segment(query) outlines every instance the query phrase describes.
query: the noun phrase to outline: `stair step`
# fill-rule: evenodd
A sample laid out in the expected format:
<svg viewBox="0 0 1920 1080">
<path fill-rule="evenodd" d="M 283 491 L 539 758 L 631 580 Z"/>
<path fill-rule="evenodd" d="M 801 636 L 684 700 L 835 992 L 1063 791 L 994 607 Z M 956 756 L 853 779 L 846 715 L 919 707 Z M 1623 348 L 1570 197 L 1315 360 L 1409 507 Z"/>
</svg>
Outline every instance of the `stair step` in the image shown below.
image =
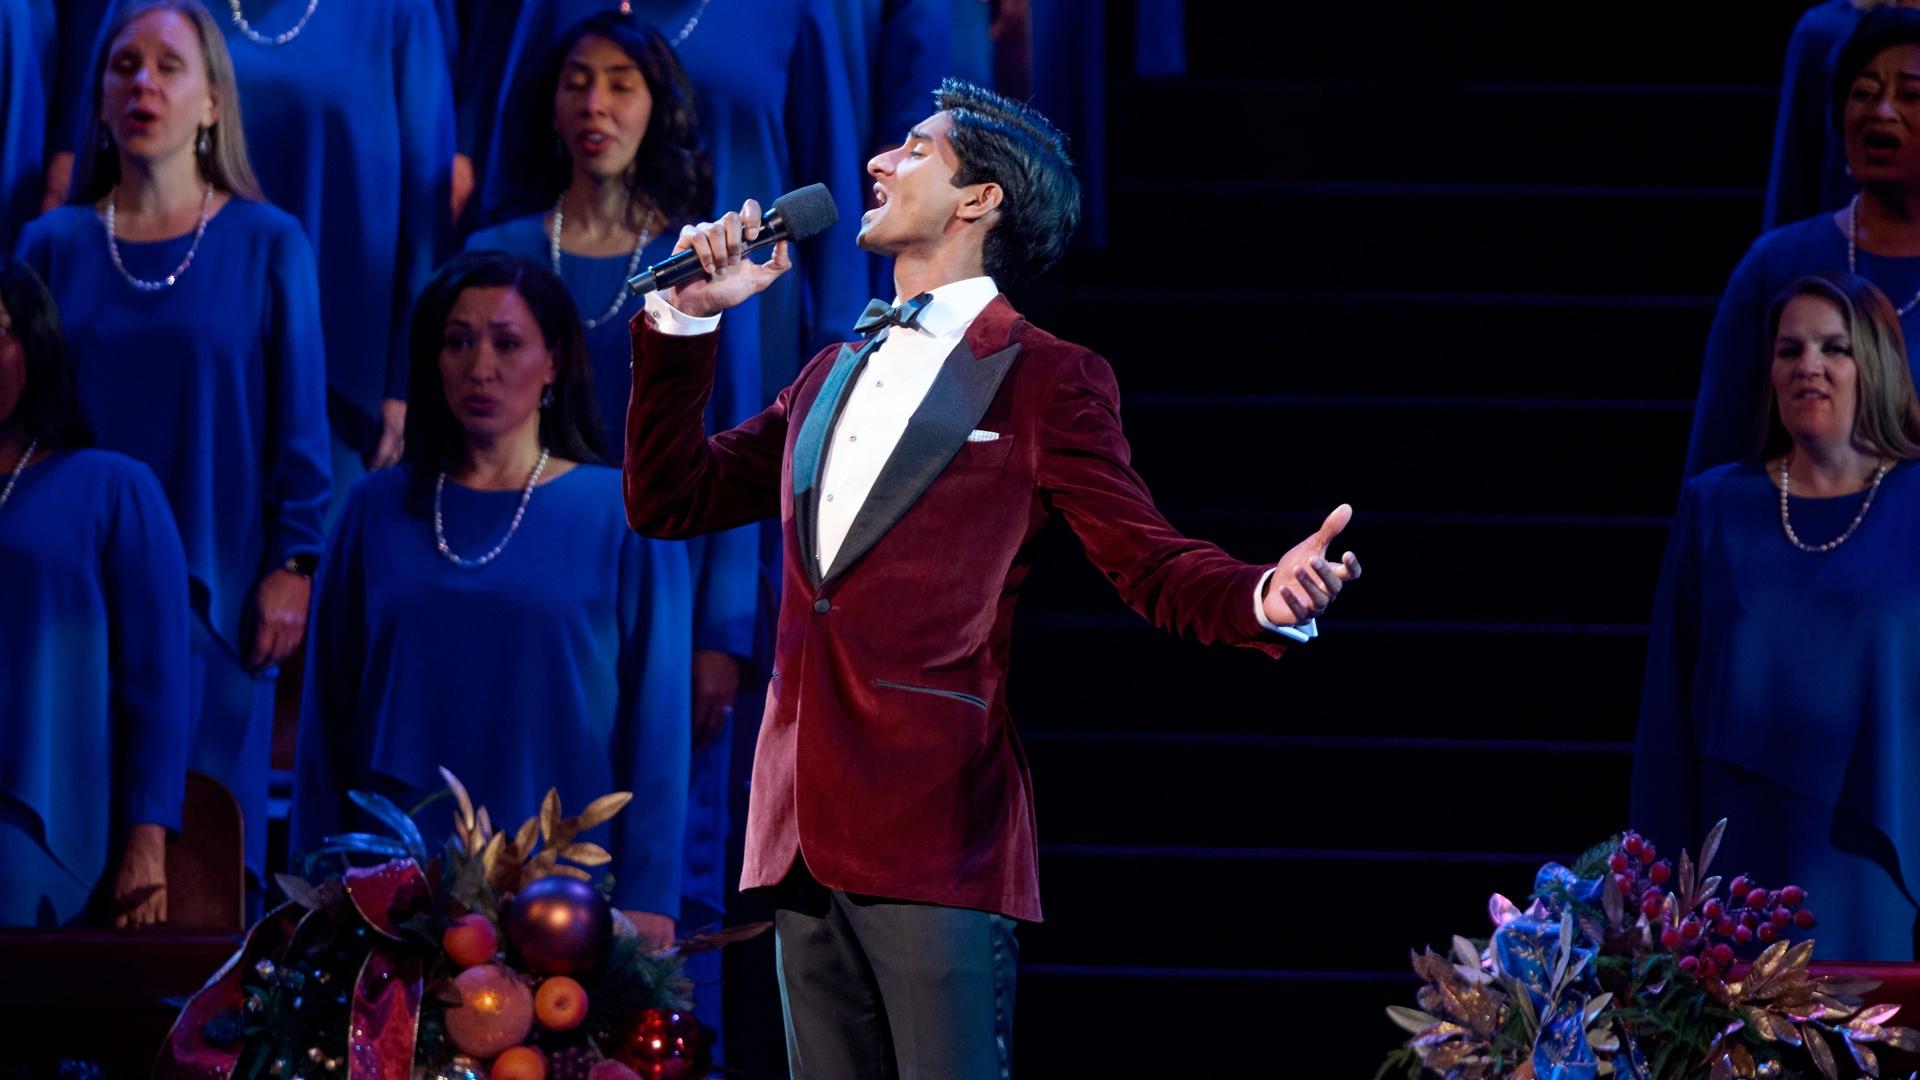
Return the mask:
<svg viewBox="0 0 1920 1080">
<path fill-rule="evenodd" d="M 1217 735 L 1477 738 L 1495 740 L 1564 739 L 1582 743 L 1632 739 L 1645 654 L 1645 637 L 1633 627 L 1610 633 L 1541 626 L 1479 628 L 1461 624 L 1385 625 L 1354 619 L 1339 610 L 1350 598 L 1342 598 L 1315 643 L 1291 649 L 1277 662 L 1249 649 L 1201 645 L 1165 634 L 1129 611 L 1098 617 L 1050 617 L 1023 609 L 1015 630 L 1009 689 L 1010 708 L 1024 731 L 1046 730 L 1067 738 L 1086 731 L 1149 738 L 1162 733 L 1196 731 Z M 1059 752 L 1034 745 L 1035 755 Z"/>
<path fill-rule="evenodd" d="M 1233 848 L 1365 849 L 1387 845 L 1410 851 L 1452 850 L 1485 846 L 1547 851 L 1567 842 L 1569 833 L 1620 828 L 1610 819 L 1583 829 L 1578 814 L 1512 815 L 1429 824 L 1437 800 L 1482 776 L 1525 777 L 1575 771 L 1595 787 L 1625 789 L 1630 771 L 1631 742 L 1576 742 L 1560 738 L 1492 740 L 1459 737 L 1451 722 L 1437 718 L 1432 738 L 1138 734 L 1089 731 L 1030 731 L 1022 738 L 1034 771 L 1042 838 L 1060 855 L 1075 845 L 1175 845 L 1237 861 Z M 1289 710 L 1271 709 L 1277 729 Z M 1283 692 L 1276 673 L 1274 697 Z"/>
<path fill-rule="evenodd" d="M 1692 407 L 1690 400 L 1633 400 L 1131 393 L 1123 397 L 1122 416 L 1131 443 L 1134 466 L 1169 504 L 1266 510 L 1282 497 L 1287 507 L 1333 507 L 1340 504 L 1430 513 L 1657 515 L 1669 514 L 1677 498 Z"/>
<path fill-rule="evenodd" d="M 1017 301 L 1035 323 L 1109 358 L 1125 393 L 1353 394 L 1516 397 L 1692 399 L 1717 298 L 1503 293 L 1361 293 L 1210 290 L 1185 281 L 1168 287 L 1091 285 Z M 1261 331 L 1221 311 L 1257 313 Z"/>
<path fill-rule="evenodd" d="M 1758 0 L 1733 10 L 1716 5 L 1672 5 L 1657 9 L 1588 7 L 1575 24 L 1560 25 L 1536 3 L 1525 0 L 1485 0 L 1472 4 L 1435 4 L 1412 0 L 1368 4 L 1185 5 L 1190 73 L 1199 76 L 1231 76 L 1252 72 L 1285 72 L 1289 77 L 1351 80 L 1368 75 L 1412 87 L 1396 111 L 1384 114 L 1352 110 L 1354 121 L 1382 124 L 1393 138 L 1406 126 L 1446 126 L 1451 115 L 1429 110 L 1418 88 L 1423 79 L 1449 83 L 1470 72 L 1478 78 L 1549 83 L 1775 84 L 1779 78 L 1787 38 L 1808 0 Z M 1704 127 L 1719 118 L 1708 114 L 1699 118 Z"/>
<path fill-rule="evenodd" d="M 1224 969 L 1343 968 L 1389 972 L 1404 970 L 1409 952 L 1428 945 L 1445 950 L 1454 934 L 1483 937 L 1491 932 L 1487 899 L 1496 891 L 1524 906 L 1541 863 L 1577 858 L 1578 849 L 1543 854 L 1475 851 L 1471 841 L 1452 851 L 1251 852 L 1233 859 L 1209 852 L 1194 858 L 1160 850 L 1117 850 L 1109 854 L 1043 849 L 1039 873 L 1047 922 L 1021 929 L 1023 959 L 1033 963 L 1187 966 Z M 1625 826 L 1625 790 L 1611 806 L 1608 789 L 1596 785 L 1594 798 L 1564 834 L 1583 848 Z M 1456 821 L 1445 781 L 1435 782 L 1430 814 L 1421 821 L 1381 821 L 1382 838 L 1471 828 L 1477 807 Z M 1368 813 L 1358 793 L 1349 807 L 1329 807 L 1325 813 Z"/>
<path fill-rule="evenodd" d="M 1339 599 L 1336 620 L 1354 619 L 1639 626 L 1649 617 L 1666 533 L 1658 519 L 1499 520 L 1365 518 L 1367 503 L 1361 502 L 1354 522 L 1338 541 L 1361 556 L 1367 579 Z M 1111 584 L 1085 560 L 1069 530 L 1050 529 L 1037 541 L 1048 565 L 1037 567 L 1027 587 L 1022 607 L 1035 612 L 1094 614 L 1125 612 Z M 1193 513 L 1175 510 L 1168 518 L 1186 534 L 1212 540 L 1237 557 L 1256 562 L 1274 559 L 1320 525 L 1319 512 L 1256 517 L 1245 512 Z"/>
<path fill-rule="evenodd" d="M 1016 999 L 1014 1075 L 1051 1077 L 1152 1078 L 1175 1077 L 1364 1078 L 1373 1076 L 1384 1056 L 1406 1038 L 1383 1014 L 1387 1005 L 1413 1005 L 1418 982 L 1411 974 L 1292 970 L 1225 974 L 1192 969 L 1151 969 L 1030 964 L 1022 966 Z M 1165 932 L 1164 920 L 1149 919 L 1136 929 L 1142 933 Z"/>
<path fill-rule="evenodd" d="M 1111 173 L 1137 179 L 1178 180 L 1224 176 L 1274 180 L 1341 180 L 1388 176 L 1411 181 L 1572 182 L 1586 184 L 1758 185 L 1768 170 L 1778 89 L 1772 85 L 1653 85 L 1355 81 L 1350 74 L 1330 81 L 1250 76 L 1142 81 L 1117 94 L 1118 115 L 1168 115 L 1182 117 L 1181 143 L 1217 152 L 1169 155 L 1163 128 L 1122 123 L 1112 128 Z M 1446 119 L 1435 123 L 1395 123 L 1415 98 L 1423 115 Z"/>
<path fill-rule="evenodd" d="M 1718 295 L 1739 258 L 1758 233 L 1761 208 L 1759 179 L 1750 187 L 1720 188 L 1249 181 L 1116 181 L 1112 186 L 1114 245 L 1124 250 L 1159 253 L 1153 262 L 1111 258 L 1103 261 L 1112 275 L 1135 279 L 1144 269 L 1166 274 L 1171 266 L 1220 286 L 1327 291 L 1354 290 L 1542 291 L 1626 294 Z M 1233 238 L 1219 243 L 1222 228 Z"/>
</svg>

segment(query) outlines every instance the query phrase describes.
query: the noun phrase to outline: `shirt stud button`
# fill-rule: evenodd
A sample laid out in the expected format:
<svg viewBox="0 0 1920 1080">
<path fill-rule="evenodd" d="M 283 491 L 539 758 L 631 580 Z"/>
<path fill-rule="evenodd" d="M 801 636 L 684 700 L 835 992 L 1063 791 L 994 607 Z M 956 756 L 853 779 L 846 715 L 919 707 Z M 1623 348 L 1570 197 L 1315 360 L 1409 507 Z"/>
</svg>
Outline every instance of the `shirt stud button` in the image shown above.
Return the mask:
<svg viewBox="0 0 1920 1080">
<path fill-rule="evenodd" d="M 816 613 L 823 614 L 830 612 L 832 606 L 829 600 L 822 598 L 815 601 L 813 606 Z"/>
</svg>

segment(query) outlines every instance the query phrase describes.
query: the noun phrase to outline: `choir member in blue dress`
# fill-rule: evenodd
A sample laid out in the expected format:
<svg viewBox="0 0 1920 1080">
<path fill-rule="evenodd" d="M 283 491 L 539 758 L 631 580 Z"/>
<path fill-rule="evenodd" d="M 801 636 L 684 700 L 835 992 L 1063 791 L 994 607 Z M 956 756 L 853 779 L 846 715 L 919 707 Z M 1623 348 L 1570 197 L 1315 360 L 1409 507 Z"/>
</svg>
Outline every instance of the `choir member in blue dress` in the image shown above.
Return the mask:
<svg viewBox="0 0 1920 1080">
<path fill-rule="evenodd" d="M 778 4 L 743 4 L 735 0 L 638 0 L 622 5 L 605 0 L 524 0 L 496 85 L 498 105 L 491 132 L 478 137 L 485 159 L 474 199 L 480 223 L 490 224 L 527 212 L 529 194 L 515 172 L 517 163 L 539 152 L 514 118 L 525 114 L 513 98 L 528 91 L 523 74 L 540 63 L 565 30 L 590 14 L 623 6 L 664 33 L 691 78 L 715 175 L 716 206 L 730 209 L 750 197 L 764 201 L 810 182 L 827 183 L 839 206 L 839 221 L 824 234 L 799 245 L 794 260 L 799 271 L 760 297 L 759 341 L 743 343 L 741 355 L 755 360 L 755 367 L 723 372 L 716 386 L 716 414 L 724 424 L 745 420 L 789 383 L 801 364 L 819 348 L 842 339 L 869 299 L 868 258 L 851 243 L 868 183 L 857 167 L 865 149 L 858 145 L 837 23 L 830 0 L 795 0 Z M 731 328 L 738 337 L 751 332 L 745 320 Z"/>
<path fill-rule="evenodd" d="M 610 463 L 618 463 L 625 448 L 624 423 L 631 384 L 631 339 L 627 321 L 642 305 L 624 286 L 628 275 L 671 254 L 681 226 L 695 222 L 712 204 L 712 171 L 700 142 L 691 86 L 663 35 L 632 15 L 607 10 L 590 16 L 564 33 L 533 84 L 545 92 L 525 95 L 524 129 L 544 138 L 545 153 L 522 164 L 541 209 L 472 236 L 467 249 L 507 251 L 550 266 L 566 284 L 578 308 L 588 315 L 585 336 Z M 723 739 L 741 681 L 741 663 L 751 658 L 759 581 L 756 531 L 746 528 L 686 542 L 694 580 L 693 609 L 677 616 L 693 635 L 693 768 L 685 874 L 685 920 L 695 929 L 722 920 L 730 875 L 726 874 L 727 783 L 732 747 Z M 718 968 L 717 955 L 695 959 L 696 977 L 711 982 Z M 736 366 L 751 359 L 732 355 L 753 341 L 745 337 L 721 343 Z"/>
<path fill-rule="evenodd" d="M 678 906 L 689 745 L 688 577 L 683 546 L 642 539 L 625 525 L 619 471 L 599 464 L 592 375 L 573 304 L 563 283 L 535 263 L 499 252 L 473 252 L 452 259 L 422 294 L 412 332 L 414 356 L 404 464 L 356 483 L 323 561 L 314 614 L 296 762 L 292 848 L 313 853 L 350 821 L 348 790 L 376 790 L 406 805 L 443 786 L 436 767 L 446 766 L 504 823 L 534 815 L 549 786 L 572 808 L 613 790 L 631 790 L 636 798 L 609 826 L 616 900 L 656 942 L 671 941 Z M 429 836 L 452 821 L 443 803 Z"/>
<path fill-rule="evenodd" d="M 0 0 L 0 250 L 9 250 L 20 226 L 37 212 L 41 206 L 49 88 L 45 71 L 45 44 L 51 37 L 50 11 L 41 10 L 37 0 Z"/>
<path fill-rule="evenodd" d="M 221 25 L 247 107 L 244 125 L 262 189 L 270 202 L 294 215 L 308 235 L 318 264 L 326 348 L 335 509 L 359 474 L 398 461 L 404 421 L 406 327 L 411 304 L 450 241 L 449 209 L 454 147 L 453 90 L 436 0 L 383 0 L 379 3 L 293 0 L 207 0 Z"/>
<path fill-rule="evenodd" d="M 246 832 L 247 864 L 257 883 L 263 868 L 273 693 L 279 665 L 301 641 L 330 488 L 318 287 L 311 248 L 295 219 L 263 202 L 249 164 L 232 64 L 217 25 L 196 0 L 158 0 L 125 8 L 115 17 L 95 66 L 94 127 L 75 165 L 74 201 L 29 223 L 20 240 L 21 257 L 37 269 L 61 305 L 84 411 L 100 444 L 150 465 L 169 498 L 185 549 L 197 618 L 191 620 L 196 724 L 190 765 L 227 785 L 239 802 Z"/>
<path fill-rule="evenodd" d="M 1830 917 L 1816 933 L 1826 957 L 1851 960 L 1913 960 L 1917 886 L 1920 881 L 1920 680 L 1920 464 L 1920 416 L 1898 321 L 1888 300 L 1861 277 L 1818 274 L 1794 284 L 1768 317 L 1771 363 L 1765 362 L 1765 407 L 1747 460 L 1710 469 L 1687 482 L 1669 540 L 1651 629 L 1632 784 L 1633 825 L 1668 850 L 1697 845 L 1715 819 L 1731 819 L 1717 865 L 1773 889 L 1798 883 Z"/>
<path fill-rule="evenodd" d="M 167 920 L 164 838 L 180 827 L 189 727 L 187 568 L 179 537 L 164 496 L 150 469 L 120 454 L 88 448 L 90 438 L 78 407 L 52 298 L 29 266 L 0 257 L 0 533 L 0 619 L 9 643 L 0 653 L 0 925 L 55 925 L 110 912 L 115 925 L 146 925 Z"/>
<path fill-rule="evenodd" d="M 1858 272 L 1894 300 L 1908 342 L 1920 340 L 1920 135 L 1920 101 L 1911 100 L 1911 88 L 1920 78 L 1920 10 L 1894 6 L 1870 12 L 1838 56 L 1829 91 L 1832 122 L 1843 138 L 1847 160 L 1858 188 L 1846 206 L 1771 231 L 1755 241 L 1732 274 L 1715 315 L 1706 349 L 1684 473 L 1691 477 L 1710 466 L 1742 459 L 1764 382 L 1764 316 L 1770 301 L 1801 275 L 1822 272 Z"/>
</svg>

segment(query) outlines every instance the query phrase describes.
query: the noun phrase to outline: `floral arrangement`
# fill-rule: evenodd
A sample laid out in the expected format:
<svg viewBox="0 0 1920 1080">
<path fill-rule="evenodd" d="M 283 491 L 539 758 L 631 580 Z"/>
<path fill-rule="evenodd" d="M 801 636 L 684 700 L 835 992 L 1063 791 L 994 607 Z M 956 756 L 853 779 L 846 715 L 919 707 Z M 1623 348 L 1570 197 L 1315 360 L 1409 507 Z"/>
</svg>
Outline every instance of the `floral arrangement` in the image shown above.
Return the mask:
<svg viewBox="0 0 1920 1080">
<path fill-rule="evenodd" d="M 1815 942 L 1790 938 L 1817 925 L 1804 889 L 1791 884 L 1772 890 L 1741 875 L 1719 896 L 1721 877 L 1708 875 L 1726 826 L 1723 819 L 1709 832 L 1696 862 L 1683 850 L 1676 864 L 1660 858 L 1652 842 L 1630 831 L 1593 847 L 1571 869 L 1554 862 L 1541 867 L 1525 910 L 1496 893 L 1488 904 L 1495 931 L 1484 942 L 1455 937 L 1448 957 L 1427 949 L 1412 959 L 1423 984 L 1415 1008 L 1389 1007 L 1388 1017 L 1412 1036 L 1376 1076 L 1437 1074 L 1449 1080 L 1584 1080 L 1608 1075 L 1637 1080 L 1821 1077 L 1838 1080 L 1843 1057 L 1865 1077 L 1881 1076 L 1877 1046 L 1920 1052 L 1920 1031 L 1887 1025 L 1898 1005 L 1867 1005 L 1862 996 L 1879 987 L 1873 980 L 1812 976 L 1808 968 Z"/>
<path fill-rule="evenodd" d="M 242 948 L 181 1011 L 155 1072 L 160 1077 L 233 1077 L 242 1080 L 355 1080 L 412 1076 L 416 1080 L 673 1080 L 706 1076 L 710 1062 L 703 1030 L 692 1017 L 683 956 L 760 933 L 765 924 L 688 938 L 657 954 L 610 902 L 611 878 L 590 873 L 613 860 L 608 851 L 577 837 L 614 817 L 633 797 L 625 791 L 597 798 L 575 817 L 564 816 L 557 791 L 549 790 L 538 814 L 510 833 L 495 830 L 485 807 L 476 807 L 457 778 L 441 769 L 456 810 L 454 831 L 439 855 L 430 855 L 412 815 L 377 794 L 355 791 L 349 796 L 391 832 L 333 835 L 315 856 L 357 864 L 315 881 L 285 874 L 277 878 L 289 900 L 250 930 Z"/>
</svg>

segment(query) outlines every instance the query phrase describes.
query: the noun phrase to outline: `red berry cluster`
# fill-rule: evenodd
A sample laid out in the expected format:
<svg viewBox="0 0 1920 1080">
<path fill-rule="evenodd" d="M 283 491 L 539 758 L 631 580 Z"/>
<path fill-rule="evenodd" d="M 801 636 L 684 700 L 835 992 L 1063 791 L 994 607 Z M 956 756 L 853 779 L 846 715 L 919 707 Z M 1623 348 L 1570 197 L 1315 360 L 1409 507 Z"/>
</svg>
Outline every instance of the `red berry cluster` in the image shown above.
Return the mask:
<svg viewBox="0 0 1920 1080">
<path fill-rule="evenodd" d="M 1669 892 L 1664 888 L 1673 876 L 1673 868 L 1666 860 L 1658 860 L 1653 843 L 1629 831 L 1608 861 L 1620 894 L 1639 909 L 1657 933 L 1661 946 L 1678 955 L 1681 970 L 1710 981 L 1730 972 L 1738 950 L 1749 951 L 1751 946 L 1771 944 L 1791 929 L 1810 930 L 1817 924 L 1813 912 L 1804 905 L 1807 892 L 1797 884 L 1774 890 L 1764 889 L 1742 874 L 1730 883 L 1728 900 L 1713 896 L 1691 912 L 1677 912 L 1677 923 L 1663 923 Z"/>
</svg>

